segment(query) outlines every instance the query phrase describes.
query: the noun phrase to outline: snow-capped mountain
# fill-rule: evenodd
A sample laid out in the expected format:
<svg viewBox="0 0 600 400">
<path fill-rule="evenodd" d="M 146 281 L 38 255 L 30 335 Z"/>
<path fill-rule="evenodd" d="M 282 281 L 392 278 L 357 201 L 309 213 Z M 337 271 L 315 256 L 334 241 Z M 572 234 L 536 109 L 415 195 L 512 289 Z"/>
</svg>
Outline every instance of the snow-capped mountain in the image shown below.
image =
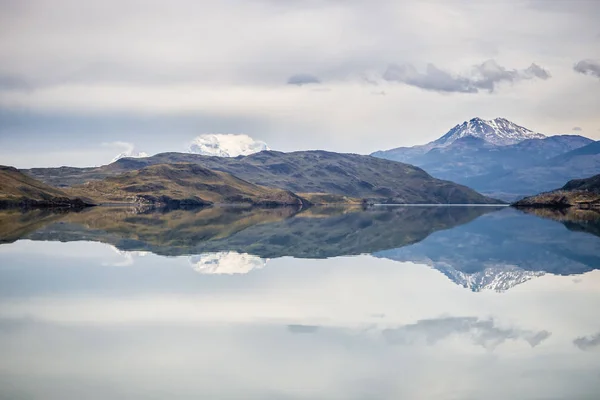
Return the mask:
<svg viewBox="0 0 600 400">
<path fill-rule="evenodd" d="M 242 155 L 247 155 L 259 152 L 265 150 L 270 150 L 265 142 L 255 140 L 248 135 L 240 134 L 204 134 L 197 137 L 190 143 L 188 151 L 192 153 L 211 156 L 228 157 L 236 157 Z"/>
<path fill-rule="evenodd" d="M 190 261 L 194 270 L 202 274 L 224 274 L 228 275 L 237 274 L 246 274 L 253 270 L 262 268 L 266 265 L 267 260 L 257 256 L 245 253 L 239 253 L 231 251 L 225 252 L 214 252 L 191 256 Z"/>
<path fill-rule="evenodd" d="M 473 137 L 482 139 L 495 145 L 504 146 L 518 143 L 528 139 L 542 139 L 547 137 L 541 133 L 537 133 L 516 124 L 504 118 L 496 118 L 492 120 L 484 120 L 480 118 L 474 118 L 457 125 L 453 128 L 442 137 L 431 143 L 435 147 L 441 147 L 446 146 L 461 138 L 468 137 Z"/>
</svg>

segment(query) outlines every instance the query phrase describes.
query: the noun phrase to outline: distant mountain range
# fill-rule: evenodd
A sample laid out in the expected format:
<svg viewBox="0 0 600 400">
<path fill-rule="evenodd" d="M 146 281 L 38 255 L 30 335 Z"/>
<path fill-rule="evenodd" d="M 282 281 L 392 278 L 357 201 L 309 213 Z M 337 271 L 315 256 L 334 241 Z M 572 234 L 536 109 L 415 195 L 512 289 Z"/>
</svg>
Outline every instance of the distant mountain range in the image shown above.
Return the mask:
<svg viewBox="0 0 600 400">
<path fill-rule="evenodd" d="M 205 169 L 226 173 L 252 184 L 292 192 L 299 196 L 306 194 L 325 194 L 379 202 L 407 203 L 462 204 L 497 204 L 499 201 L 483 196 L 470 188 L 447 181 L 434 178 L 420 168 L 407 164 L 368 156 L 353 154 L 344 154 L 322 151 L 303 151 L 287 153 L 271 151 L 263 151 L 248 156 L 230 157 L 215 157 L 184 153 L 163 153 L 145 158 L 124 158 L 105 166 L 93 168 L 36 168 L 22 171 L 30 176 L 47 184 L 63 188 L 86 184 L 96 187 L 93 182 L 118 176 L 159 164 L 196 164 Z M 136 183 L 129 179 L 126 186 L 140 187 L 141 182 Z M 181 177 L 173 170 L 169 179 L 176 180 Z"/>
<path fill-rule="evenodd" d="M 488 121 L 476 117 L 456 126 L 440 138 L 424 145 L 409 147 L 403 147 L 372 153 L 376 157 L 404 162 L 421 167 L 435 177 L 450 180 L 470 187 L 484 194 L 509 201 L 561 187 L 568 180 L 587 177 L 600 173 L 600 143 L 579 135 L 560 135 L 547 137 L 501 118 Z"/>
</svg>

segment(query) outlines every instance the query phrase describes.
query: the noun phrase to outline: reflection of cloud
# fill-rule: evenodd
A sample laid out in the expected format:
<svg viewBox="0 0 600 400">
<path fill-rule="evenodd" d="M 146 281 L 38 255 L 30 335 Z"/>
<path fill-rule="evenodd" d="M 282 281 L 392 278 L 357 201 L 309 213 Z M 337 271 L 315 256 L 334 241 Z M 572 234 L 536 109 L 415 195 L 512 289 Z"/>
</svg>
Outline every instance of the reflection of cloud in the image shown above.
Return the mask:
<svg viewBox="0 0 600 400">
<path fill-rule="evenodd" d="M 319 78 L 313 75 L 309 74 L 305 74 L 301 73 L 303 74 L 297 74 L 293 75 L 288 78 L 287 84 L 300 86 L 308 84 L 320 84 L 321 82 Z"/>
<path fill-rule="evenodd" d="M 112 266 L 123 267 L 130 266 L 134 264 L 134 257 L 143 257 L 151 253 L 150 252 L 144 251 L 123 251 L 113 246 L 109 246 L 113 251 L 119 255 L 122 256 L 122 260 L 117 262 L 111 263 L 105 263 L 102 265 L 108 266 Z"/>
<path fill-rule="evenodd" d="M 266 264 L 267 260 L 251 254 L 230 251 L 226 252 L 220 252 L 206 253 L 189 257 L 194 270 L 202 274 L 244 274 L 256 269 L 262 269 Z"/>
<path fill-rule="evenodd" d="M 587 351 L 585 350 L 590 350 L 600 345 L 600 332 L 596 334 L 591 336 L 581 337 L 576 338 L 573 342 L 575 346 L 582 350 Z"/>
<path fill-rule="evenodd" d="M 431 345 L 452 335 L 465 335 L 470 337 L 474 344 L 479 345 L 487 349 L 493 349 L 507 340 L 524 340 L 529 343 L 531 347 L 535 347 L 551 335 L 549 331 L 541 331 L 537 332 L 512 328 L 501 328 L 496 326 L 494 320 L 481 320 L 476 317 L 450 317 L 446 318 L 421 320 L 414 324 L 402 326 L 398 328 L 384 330 L 382 333 L 387 342 L 394 345 L 408 345 L 422 340 Z"/>
<path fill-rule="evenodd" d="M 308 325 L 303 325 L 295 324 L 293 325 L 288 325 L 287 329 L 288 329 L 289 332 L 294 333 L 298 333 L 303 334 L 308 333 L 312 333 L 316 332 L 319 328 L 318 326 Z"/>
</svg>

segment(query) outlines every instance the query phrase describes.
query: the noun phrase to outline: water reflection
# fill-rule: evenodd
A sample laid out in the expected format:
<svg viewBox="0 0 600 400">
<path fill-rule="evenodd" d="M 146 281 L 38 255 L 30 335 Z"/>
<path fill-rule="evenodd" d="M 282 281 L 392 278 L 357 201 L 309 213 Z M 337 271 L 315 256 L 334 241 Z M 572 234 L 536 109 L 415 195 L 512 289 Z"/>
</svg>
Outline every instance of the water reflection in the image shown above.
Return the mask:
<svg viewBox="0 0 600 400">
<path fill-rule="evenodd" d="M 0 237 L 4 243 L 24 238 L 39 241 L 94 241 L 110 244 L 124 258 L 116 263 L 131 265 L 136 257 L 150 253 L 169 256 L 191 256 L 190 262 L 199 273 L 246 273 L 265 266 L 266 260 L 280 257 L 321 258 L 372 253 L 377 257 L 427 265 L 439 271 L 457 284 L 474 291 L 488 290 L 505 291 L 548 273 L 564 275 L 579 274 L 600 268 L 600 213 L 588 210 L 533 210 L 537 215 L 528 215 L 514 209 L 482 207 L 396 207 L 364 210 L 360 208 L 313 208 L 306 210 L 290 208 L 265 209 L 247 208 L 209 208 L 193 210 L 156 211 L 121 208 L 96 208 L 82 212 L 56 214 L 45 212 L 20 213 L 14 210 L 0 212 L 3 229 Z"/>
<path fill-rule="evenodd" d="M 529 399 L 552 398 L 593 399 L 600 391 L 600 322 L 597 317 L 600 306 L 600 238 L 594 234 L 596 219 L 529 215 L 510 209 L 413 207 L 369 210 L 353 209 L 211 209 L 156 212 L 114 208 L 63 214 L 44 212 L 0 212 L 0 325 L 0 399 L 180 399 L 203 398 L 232 399 Z"/>
<path fill-rule="evenodd" d="M 25 240 L 0 247 L 0 398 L 60 399 L 65 398 L 105 399 L 198 398 L 261 399 L 265 398 L 386 399 L 445 398 L 531 399 L 555 397 L 577 399 L 592 398 L 600 390 L 597 333 L 600 329 L 596 311 L 600 305 L 600 270 L 579 275 L 576 283 L 572 277 L 547 274 L 504 293 L 476 293 L 457 287 L 435 269 L 366 255 L 325 259 L 276 258 L 246 274 L 199 274 L 190 267 L 190 256 L 166 257 L 150 254 L 133 256 L 134 263 L 126 267 L 109 265 L 122 257 L 108 244 L 89 242 L 38 242 Z M 207 258 L 209 266 L 214 259 L 226 260 L 227 253 Z"/>
</svg>

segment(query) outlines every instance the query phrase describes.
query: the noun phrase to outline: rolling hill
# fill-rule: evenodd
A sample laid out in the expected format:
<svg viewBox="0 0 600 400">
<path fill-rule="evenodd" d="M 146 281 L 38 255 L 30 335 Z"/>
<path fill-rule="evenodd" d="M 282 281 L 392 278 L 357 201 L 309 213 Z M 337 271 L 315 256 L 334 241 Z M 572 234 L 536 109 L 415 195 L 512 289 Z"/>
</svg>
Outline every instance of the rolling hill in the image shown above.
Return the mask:
<svg viewBox="0 0 600 400">
<path fill-rule="evenodd" d="M 600 174 L 589 178 L 572 180 L 559 189 L 552 191 L 528 197 L 514 203 L 513 205 L 517 207 L 537 207 L 562 208 L 573 207 L 600 208 Z"/>
<path fill-rule="evenodd" d="M 291 192 L 279 189 L 268 188 L 252 184 L 225 172 L 211 170 L 196 164 L 157 164 L 103 179 L 99 181 L 91 181 L 81 185 L 66 189 L 69 193 L 80 196 L 85 196 L 97 203 L 142 203 L 162 205 L 174 207 L 183 206 L 204 206 L 218 203 L 227 204 L 242 203 L 256 205 L 275 206 L 288 205 L 301 206 L 307 204 L 305 200 Z"/>
<path fill-rule="evenodd" d="M 89 204 L 77 198 L 72 197 L 63 191 L 36 180 L 22 173 L 15 168 L 7 166 L 0 166 L 0 207 L 13 207 L 18 206 L 41 207 L 82 207 Z"/>
<path fill-rule="evenodd" d="M 96 168 L 37 168 L 23 171 L 34 177 L 50 184 L 61 186 L 81 185 L 89 181 L 97 180 L 158 164 L 193 163 L 212 170 L 225 172 L 256 185 L 287 190 L 296 193 L 321 193 L 373 200 L 379 202 L 453 204 L 464 203 L 493 204 L 500 202 L 484 196 L 473 190 L 455 183 L 434 178 L 420 168 L 402 163 L 368 156 L 353 154 L 344 154 L 322 151 L 303 151 L 287 153 L 271 151 L 264 151 L 250 155 L 232 158 L 214 157 L 185 153 L 163 153 L 147 158 L 125 158 L 108 165 Z"/>
</svg>

